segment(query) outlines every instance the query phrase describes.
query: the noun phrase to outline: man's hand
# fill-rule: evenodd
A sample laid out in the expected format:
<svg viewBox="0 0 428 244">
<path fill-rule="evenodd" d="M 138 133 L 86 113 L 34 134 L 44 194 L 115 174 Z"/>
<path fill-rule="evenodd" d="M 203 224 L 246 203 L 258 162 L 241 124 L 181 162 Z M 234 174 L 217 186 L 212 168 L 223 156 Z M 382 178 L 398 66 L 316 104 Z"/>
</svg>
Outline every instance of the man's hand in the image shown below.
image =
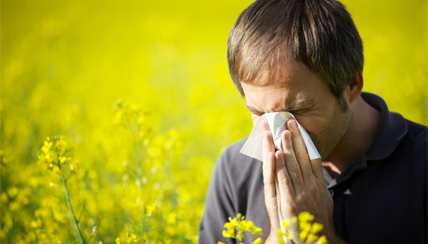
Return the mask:
<svg viewBox="0 0 428 244">
<path fill-rule="evenodd" d="M 282 143 L 282 149 L 275 152 L 275 148 L 269 126 L 266 120 L 262 121 L 262 125 L 264 130 L 263 149 L 263 170 L 265 201 L 271 227 L 266 243 L 278 243 L 278 237 L 275 232 L 280 228 L 280 223 L 278 215 L 277 197 L 275 184 L 275 180 L 277 180 L 280 193 L 281 211 L 283 220 L 296 216 L 303 211 L 307 211 L 315 216 L 315 222 L 321 223 L 324 227 L 323 231 L 330 243 L 344 243 L 336 236 L 333 224 L 333 211 L 334 203 L 325 183 L 320 159 L 311 160 L 305 146 L 296 122 L 293 118 L 287 121 L 287 129 L 283 132 L 281 137 Z M 293 235 L 297 236 L 297 229 L 292 230 Z"/>
</svg>

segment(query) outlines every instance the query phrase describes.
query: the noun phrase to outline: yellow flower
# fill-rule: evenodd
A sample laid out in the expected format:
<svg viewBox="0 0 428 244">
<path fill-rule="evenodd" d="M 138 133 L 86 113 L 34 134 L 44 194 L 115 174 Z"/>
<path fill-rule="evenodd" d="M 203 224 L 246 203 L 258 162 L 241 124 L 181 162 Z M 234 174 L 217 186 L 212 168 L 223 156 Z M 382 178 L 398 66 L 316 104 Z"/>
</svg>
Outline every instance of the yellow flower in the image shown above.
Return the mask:
<svg viewBox="0 0 428 244">
<path fill-rule="evenodd" d="M 155 202 L 146 206 L 146 212 L 148 216 L 150 216 L 156 211 L 157 207 Z"/>
<path fill-rule="evenodd" d="M 65 136 L 62 136 L 62 134 L 56 142 L 55 145 L 57 149 L 61 156 L 65 151 L 66 147 L 66 143 Z"/>
<path fill-rule="evenodd" d="M 297 217 L 295 216 L 293 217 L 292 217 L 291 221 L 292 219 L 292 223 L 297 223 Z"/>
<path fill-rule="evenodd" d="M 116 125 L 121 125 L 123 122 L 123 111 L 120 111 L 120 110 L 115 113 L 113 124 L 114 123 Z"/>
<path fill-rule="evenodd" d="M 142 126 L 146 120 L 145 116 L 142 114 L 138 116 L 138 119 L 137 124 L 140 126 Z"/>
<path fill-rule="evenodd" d="M 121 242 L 119 237 L 117 237 L 115 241 L 116 241 L 116 244 L 122 244 L 122 242 Z"/>
<path fill-rule="evenodd" d="M 46 161 L 45 156 L 44 154 L 39 154 L 38 157 L 38 164 L 43 163 L 47 162 Z"/>
<path fill-rule="evenodd" d="M 43 142 L 45 143 L 44 144 L 41 149 L 43 153 L 47 154 L 46 153 L 50 151 L 52 144 L 53 146 L 53 142 L 49 141 L 51 140 L 47 140 Z"/>
<path fill-rule="evenodd" d="M 78 174 L 80 169 L 80 164 L 77 162 L 72 163 L 70 165 L 70 169 L 73 173 Z"/>
<path fill-rule="evenodd" d="M 287 220 L 283 220 L 282 224 L 284 228 L 285 229 L 289 229 L 290 225 L 289 226 L 290 220 L 286 219 Z"/>
<path fill-rule="evenodd" d="M 328 243 L 328 241 L 325 235 L 324 235 L 320 237 L 316 243 L 317 244 L 324 244 Z"/>
<path fill-rule="evenodd" d="M 226 243 L 222 242 L 218 241 L 217 244 L 224 244 Z"/>
<path fill-rule="evenodd" d="M 262 244 L 263 242 L 263 241 L 261 238 L 257 238 L 256 240 L 251 243 L 254 244 Z"/>
<path fill-rule="evenodd" d="M 252 235 L 255 236 L 262 236 L 263 234 L 262 233 L 262 229 L 261 228 L 257 228 L 253 231 Z"/>
<path fill-rule="evenodd" d="M 237 229 L 239 230 L 246 231 L 247 224 L 246 221 L 239 221 L 237 225 Z"/>
<path fill-rule="evenodd" d="M 224 228 L 229 229 L 234 229 L 235 227 L 232 223 L 228 222 L 226 224 L 225 222 Z"/>
<path fill-rule="evenodd" d="M 57 160 L 57 156 L 55 152 L 51 151 L 49 151 L 49 152 L 45 154 L 45 158 L 47 162 L 48 163 L 50 164 L 56 162 Z"/>
<path fill-rule="evenodd" d="M 323 225 L 319 223 L 315 223 L 312 225 L 311 232 L 311 233 L 316 234 L 322 230 L 323 229 Z"/>
<path fill-rule="evenodd" d="M 229 230 L 225 231 L 222 232 L 223 236 L 223 237 L 230 238 L 234 238 L 235 236 L 235 230 L 233 229 L 227 229 Z"/>
<path fill-rule="evenodd" d="M 284 241 L 284 237 L 285 237 L 290 240 L 293 240 L 293 236 L 292 233 L 289 232 L 285 233 L 282 232 L 280 228 L 277 232 L 278 236 L 279 234 L 279 239 L 278 239 L 280 244 L 284 244 L 285 243 Z"/>
<path fill-rule="evenodd" d="M 233 218 L 229 217 L 229 221 L 232 226 L 236 227 L 238 223 L 237 224 L 237 219 L 236 218 L 232 219 Z"/>
<path fill-rule="evenodd" d="M 255 226 L 253 221 L 249 221 L 245 220 L 245 215 L 244 217 L 241 213 L 237 214 L 237 218 L 233 218 L 233 219 L 230 217 L 228 218 L 229 222 L 225 223 L 224 226 L 227 229 L 223 231 L 223 236 L 227 238 L 234 238 L 241 242 L 244 240 L 244 232 L 248 232 L 246 231 L 252 232 L 253 237 L 254 236 L 263 235 L 261 231 L 262 231 L 262 229 Z M 247 238 L 246 236 L 245 239 Z"/>
<path fill-rule="evenodd" d="M 302 221 L 304 222 L 300 222 L 300 230 L 303 231 L 309 232 L 311 229 L 311 223 L 309 222 Z"/>
<path fill-rule="evenodd" d="M 13 198 L 18 195 L 19 191 L 20 190 L 16 187 L 11 187 L 7 189 L 8 195 L 11 197 L 9 198 Z"/>
<path fill-rule="evenodd" d="M 256 228 L 253 222 L 254 221 L 247 221 L 246 231 L 248 231 L 253 232 Z"/>
<path fill-rule="evenodd" d="M 311 213 L 304 211 L 306 212 L 301 212 L 298 216 L 299 221 L 301 222 L 305 222 L 314 220 L 314 216 L 310 214 Z"/>
<path fill-rule="evenodd" d="M 290 223 L 299 223 L 299 228 L 300 232 L 297 232 L 300 242 L 306 243 L 310 243 L 323 244 L 327 243 L 327 240 L 325 236 L 319 238 L 316 234 L 323 230 L 323 225 L 319 223 L 312 223 L 315 217 L 308 212 L 301 212 L 297 217 L 293 217 L 282 222 L 284 229 L 288 231 L 290 227 Z M 285 243 L 281 238 L 285 237 L 290 240 L 293 240 L 293 236 L 290 232 L 284 233 L 280 228 L 277 232 L 279 239 L 279 243 Z"/>
<path fill-rule="evenodd" d="M 7 195 L 4 191 L 2 194 L 1 192 L 1 202 L 3 203 L 7 203 L 9 200 Z"/>
<path fill-rule="evenodd" d="M 311 243 L 315 242 L 318 238 L 318 236 L 314 234 L 310 233 L 308 236 L 307 242 L 310 243 Z"/>
<path fill-rule="evenodd" d="M 305 231 L 301 231 L 299 236 L 301 240 L 305 240 L 307 237 L 309 233 L 310 232 L 303 230 Z"/>
<path fill-rule="evenodd" d="M 68 163 L 71 159 L 71 157 L 61 156 L 59 158 L 60 163 L 63 164 Z"/>
<path fill-rule="evenodd" d="M 127 243 L 129 244 L 134 243 L 138 244 L 142 243 L 142 238 L 135 235 L 136 234 L 131 233 L 127 233 L 126 235 L 127 239 Z"/>
<path fill-rule="evenodd" d="M 53 164 L 46 164 L 46 168 L 51 171 L 53 170 L 54 166 Z"/>
<path fill-rule="evenodd" d="M 244 238 L 243 232 L 242 230 L 238 231 L 237 235 L 235 236 L 240 239 L 240 238 Z"/>
<path fill-rule="evenodd" d="M 294 238 L 291 232 L 287 232 L 289 233 L 284 234 L 285 237 L 290 240 L 294 240 L 292 239 Z"/>
</svg>

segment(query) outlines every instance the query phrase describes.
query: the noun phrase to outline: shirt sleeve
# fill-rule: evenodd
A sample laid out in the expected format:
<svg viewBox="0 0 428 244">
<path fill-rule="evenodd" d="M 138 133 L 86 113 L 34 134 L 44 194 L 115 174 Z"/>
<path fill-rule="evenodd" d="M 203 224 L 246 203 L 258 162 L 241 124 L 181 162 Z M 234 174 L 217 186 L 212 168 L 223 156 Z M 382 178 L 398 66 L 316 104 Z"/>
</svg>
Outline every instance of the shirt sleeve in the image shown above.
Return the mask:
<svg viewBox="0 0 428 244">
<path fill-rule="evenodd" d="M 235 217 L 235 210 L 233 202 L 234 201 L 233 190 L 232 191 L 229 173 L 227 169 L 228 165 L 227 160 L 227 148 L 219 158 L 215 166 L 210 182 L 206 198 L 204 210 L 199 231 L 199 239 L 198 243 L 213 243 L 217 244 L 218 240 L 225 243 L 235 243 L 235 240 L 223 237 L 222 232 L 225 230 L 224 225 L 228 221 L 228 217 Z"/>
</svg>

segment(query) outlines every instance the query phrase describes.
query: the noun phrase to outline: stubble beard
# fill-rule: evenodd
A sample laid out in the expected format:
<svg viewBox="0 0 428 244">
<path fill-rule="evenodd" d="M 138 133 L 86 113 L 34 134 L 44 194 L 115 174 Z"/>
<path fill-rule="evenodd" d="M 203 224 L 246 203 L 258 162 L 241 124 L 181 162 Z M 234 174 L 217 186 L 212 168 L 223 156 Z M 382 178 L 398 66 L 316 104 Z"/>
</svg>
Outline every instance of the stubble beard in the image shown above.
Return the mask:
<svg viewBox="0 0 428 244">
<path fill-rule="evenodd" d="M 323 161 L 330 155 L 340 142 L 346 134 L 350 127 L 352 120 L 352 115 L 350 109 L 346 111 L 341 110 L 338 103 L 331 119 L 328 124 L 324 127 L 318 135 L 308 132 L 318 151 L 321 156 L 321 160 Z"/>
</svg>

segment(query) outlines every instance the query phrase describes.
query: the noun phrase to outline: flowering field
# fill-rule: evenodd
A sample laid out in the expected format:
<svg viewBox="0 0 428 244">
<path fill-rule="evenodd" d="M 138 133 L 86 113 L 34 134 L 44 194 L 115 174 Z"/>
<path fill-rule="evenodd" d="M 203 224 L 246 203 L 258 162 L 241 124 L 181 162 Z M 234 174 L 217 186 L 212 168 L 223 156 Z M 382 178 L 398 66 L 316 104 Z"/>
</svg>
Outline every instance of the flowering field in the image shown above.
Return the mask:
<svg viewBox="0 0 428 244">
<path fill-rule="evenodd" d="M 1 165 L 1 210 L 0 243 L 9 243 L 125 243 L 195 243 L 209 180 L 215 161 L 224 147 L 248 135 L 252 127 L 251 118 L 242 99 L 229 78 L 226 59 L 226 47 L 228 32 L 239 14 L 251 1 L 216 1 L 208 2 L 191 0 L 177 1 L 55 1 L 1 0 Z M 366 91 L 381 95 L 388 103 L 390 110 L 400 112 L 408 119 L 427 125 L 427 2 L 420 0 L 408 4 L 403 1 L 345 0 L 345 4 L 353 16 L 364 42 L 366 58 L 364 74 Z"/>
</svg>

